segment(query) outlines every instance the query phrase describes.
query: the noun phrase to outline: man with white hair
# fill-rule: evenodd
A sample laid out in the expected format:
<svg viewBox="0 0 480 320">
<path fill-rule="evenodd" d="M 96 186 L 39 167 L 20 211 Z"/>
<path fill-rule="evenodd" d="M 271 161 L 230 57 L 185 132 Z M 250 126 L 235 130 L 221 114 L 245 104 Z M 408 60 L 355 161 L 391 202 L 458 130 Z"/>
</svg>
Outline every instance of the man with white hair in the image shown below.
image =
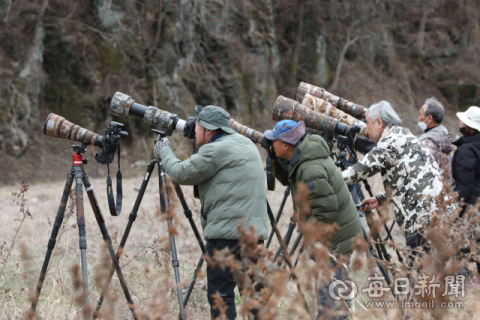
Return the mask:
<svg viewBox="0 0 480 320">
<path fill-rule="evenodd" d="M 423 227 L 435 209 L 435 202 L 430 198 L 437 196 L 442 190 L 439 168 L 433 157 L 414 135 L 408 129 L 401 127 L 402 121 L 387 101 L 380 101 L 369 108 L 366 118 L 367 122 L 367 129 L 370 139 L 378 144 L 364 158 L 343 172 L 344 181 L 348 184 L 353 184 L 381 172 L 383 180 L 385 192 L 379 194 L 375 197 L 368 198 L 363 201 L 365 207 L 361 210 L 371 210 L 376 208 L 384 202 L 387 197 L 395 215 L 397 222 L 401 227 L 404 223 L 404 229 L 407 240 L 407 245 L 412 248 L 425 245 L 426 241 L 423 235 Z"/>
<path fill-rule="evenodd" d="M 453 134 L 449 132 L 441 123 L 444 116 L 444 107 L 438 100 L 433 97 L 426 100 L 420 110 L 418 125 L 424 133 L 419 138 L 432 155 L 437 163 L 442 172 L 444 172 L 444 181 L 450 185 L 452 184 L 452 172 L 451 163 L 449 155 L 454 150 L 453 139 Z"/>
</svg>

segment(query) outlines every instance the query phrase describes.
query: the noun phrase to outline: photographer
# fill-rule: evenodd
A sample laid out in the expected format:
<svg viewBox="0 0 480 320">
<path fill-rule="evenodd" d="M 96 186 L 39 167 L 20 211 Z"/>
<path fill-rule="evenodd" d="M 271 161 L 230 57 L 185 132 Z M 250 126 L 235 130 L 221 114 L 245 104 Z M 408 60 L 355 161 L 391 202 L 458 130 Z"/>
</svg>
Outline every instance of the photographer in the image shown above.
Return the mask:
<svg viewBox="0 0 480 320">
<path fill-rule="evenodd" d="M 174 182 L 183 185 L 197 185 L 201 202 L 201 221 L 208 254 L 213 258 L 214 251 L 228 249 L 240 260 L 240 250 L 238 242 L 240 235 L 237 231 L 237 225 L 241 222 L 246 230 L 250 225 L 255 227 L 260 242 L 266 239 L 268 235 L 265 179 L 262 161 L 259 153 L 252 141 L 229 128 L 230 114 L 220 107 L 212 106 L 202 107 L 198 105 L 195 109 L 196 113 L 195 139 L 200 151 L 183 162 L 176 158 L 171 149 L 168 139 L 164 138 L 157 142 L 155 149 L 155 155 L 160 158 L 166 172 Z M 208 299 L 211 309 L 212 318 L 218 317 L 220 313 L 219 309 L 213 309 L 214 301 L 212 295 L 218 294 L 222 297 L 228 308 L 226 314 L 228 319 L 236 319 L 235 298 L 234 289 L 236 285 L 233 274 L 229 268 L 213 267 L 207 264 Z"/>
<path fill-rule="evenodd" d="M 378 143 L 364 158 L 346 170 L 342 172 L 346 184 L 353 184 L 381 172 L 385 191 L 374 197 L 365 199 L 362 203 L 367 205 L 361 210 L 373 210 L 383 203 L 388 196 L 392 208 L 399 226 L 404 225 L 407 246 L 414 248 L 421 246 L 428 251 L 426 240 L 423 236 L 423 223 L 428 222 L 431 213 L 435 208 L 435 204 L 427 198 L 437 196 L 443 190 L 438 166 L 433 157 L 414 135 L 408 129 L 401 127 L 402 122 L 389 103 L 385 101 L 380 101 L 369 108 L 366 116 L 368 133 L 371 140 Z"/>
<path fill-rule="evenodd" d="M 450 185 L 452 185 L 452 172 L 451 163 L 449 155 L 454 149 L 453 143 L 453 134 L 449 133 L 447 129 L 441 124 L 444 116 L 444 107 L 438 100 L 432 97 L 426 100 L 420 110 L 419 120 L 418 125 L 425 133 L 418 138 L 426 148 L 427 148 L 434 158 L 441 170 L 446 173 L 446 181 Z"/>
<path fill-rule="evenodd" d="M 461 218 L 469 207 L 475 204 L 480 194 L 480 108 L 472 106 L 465 112 L 458 112 L 457 116 L 460 122 L 460 126 L 459 131 L 464 135 L 454 142 L 457 147 L 452 161 L 453 177 L 455 181 L 454 186 L 454 191 L 457 191 L 459 200 L 464 202 L 460 216 Z M 480 286 L 480 263 L 476 261 L 477 270 L 478 274 L 476 278 L 472 280 L 468 287 L 476 287 Z M 461 251 L 466 253 L 470 253 L 470 248 L 466 248 Z M 480 238 L 475 240 L 480 243 Z"/>
<path fill-rule="evenodd" d="M 329 248 L 334 255 L 342 255 L 349 256 L 352 251 L 351 247 L 353 239 L 359 235 L 363 237 L 363 233 L 361 223 L 347 186 L 342 180 L 340 172 L 330 157 L 330 150 L 324 139 L 317 135 L 306 135 L 304 121 L 297 122 L 290 120 L 282 120 L 276 124 L 273 130 L 267 130 L 264 134 L 266 139 L 273 141 L 272 146 L 274 155 L 276 164 L 274 175 L 282 184 L 291 186 L 292 194 L 296 195 L 297 183 L 302 182 L 306 184 L 310 191 L 309 199 L 311 203 L 312 214 L 307 220 L 312 221 L 318 221 L 329 224 L 336 223 L 339 227 L 331 237 Z M 324 309 L 338 309 L 342 304 L 326 306 L 331 299 L 328 294 L 328 286 L 321 286 L 318 290 L 319 317 L 324 315 Z M 334 277 L 338 279 L 343 279 L 343 268 L 337 268 Z"/>
<path fill-rule="evenodd" d="M 457 148 L 454 154 L 452 163 L 453 177 L 455 180 L 454 191 L 459 192 L 459 200 L 463 200 L 466 206 L 475 204 L 480 194 L 480 108 L 476 107 L 471 107 L 465 112 L 458 112 L 457 116 L 460 122 L 460 132 L 464 135 L 454 142 Z"/>
</svg>

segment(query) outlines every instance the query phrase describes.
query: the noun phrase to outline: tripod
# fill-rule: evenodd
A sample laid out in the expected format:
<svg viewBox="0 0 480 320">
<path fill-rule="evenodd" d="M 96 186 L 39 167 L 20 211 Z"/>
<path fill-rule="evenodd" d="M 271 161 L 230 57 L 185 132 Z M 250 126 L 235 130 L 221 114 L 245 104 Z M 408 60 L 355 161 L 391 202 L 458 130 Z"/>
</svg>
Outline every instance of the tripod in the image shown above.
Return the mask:
<svg viewBox="0 0 480 320">
<path fill-rule="evenodd" d="M 73 156 L 73 165 L 71 170 L 68 174 L 67 179 L 50 238 L 48 243 L 46 255 L 43 264 L 36 290 L 36 294 L 33 299 L 30 310 L 31 318 L 35 313 L 36 307 L 47 272 L 52 252 L 55 247 L 57 235 L 64 219 L 66 206 L 74 178 L 76 182 L 76 200 L 77 222 L 79 230 L 79 245 L 81 253 L 81 260 L 83 284 L 84 306 L 83 311 L 85 320 L 89 318 L 89 303 L 86 254 L 87 247 L 82 183 L 84 185 L 98 225 L 102 234 L 103 238 L 113 262 L 115 272 L 116 271 L 130 309 L 133 315 L 134 319 L 138 319 L 135 311 L 135 307 L 127 286 L 119 264 L 113 249 L 111 239 L 108 233 L 103 216 L 98 205 L 92 186 L 84 169 L 84 165 L 88 161 L 82 157 L 86 150 L 85 145 L 79 146 L 73 144 L 72 149 L 76 152 Z"/>
<path fill-rule="evenodd" d="M 165 215 L 168 211 L 169 203 L 167 195 L 165 178 L 166 174 L 164 169 L 159 159 L 153 159 L 147 166 L 147 170 L 133 208 L 128 219 L 129 220 L 121 240 L 116 256 L 119 260 L 127 240 L 134 221 L 136 220 L 138 211 L 154 168 L 158 165 L 158 170 L 159 186 L 161 213 Z M 191 284 L 184 301 L 180 284 L 179 263 L 177 258 L 177 254 L 174 236 L 170 232 L 170 243 L 172 255 L 172 264 L 174 268 L 175 277 L 179 307 L 179 319 L 186 319 L 184 310 L 197 277 L 197 272 L 201 267 L 203 263 L 203 258 L 201 258 L 199 264 L 195 270 L 194 279 Z M 184 210 L 184 213 L 190 224 L 203 254 L 205 254 L 206 250 L 199 232 L 194 222 L 192 212 L 189 208 L 182 190 L 178 184 L 173 183 L 176 194 L 179 199 Z M 98 301 L 96 309 L 93 315 L 93 319 L 97 319 L 109 286 L 115 270 L 112 266 L 108 277 L 103 287 L 101 296 Z M 173 217 L 167 216 L 168 229 L 171 229 L 173 222 Z M 158 134 L 161 138 L 164 133 L 156 130 L 150 130 Z"/>
</svg>

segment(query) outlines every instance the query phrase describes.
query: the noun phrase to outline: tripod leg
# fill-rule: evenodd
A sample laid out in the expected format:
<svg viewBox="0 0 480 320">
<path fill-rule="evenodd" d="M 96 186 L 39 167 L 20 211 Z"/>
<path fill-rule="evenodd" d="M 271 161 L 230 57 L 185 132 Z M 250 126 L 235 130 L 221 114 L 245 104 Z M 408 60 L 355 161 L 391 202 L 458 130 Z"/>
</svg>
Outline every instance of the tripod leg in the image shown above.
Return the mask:
<svg viewBox="0 0 480 320">
<path fill-rule="evenodd" d="M 138 210 L 146 189 L 157 160 L 151 160 L 147 167 L 147 170 L 138 195 L 131 213 L 130 214 L 128 223 L 121 240 L 116 256 L 116 259 L 118 262 L 121 256 L 130 231 L 134 221 L 136 220 Z M 93 315 L 93 319 L 97 319 L 105 297 L 107 293 L 110 283 L 115 271 L 115 266 L 112 265 L 107 279 L 103 287 L 102 292 L 100 297 L 95 311 Z"/>
<path fill-rule="evenodd" d="M 184 213 L 189 222 L 198 243 L 203 254 L 206 254 L 206 250 L 201 236 L 195 223 L 193 219 L 192 211 L 189 208 L 180 185 L 173 183 L 175 191 L 181 203 L 183 210 L 184 208 Z"/>
<path fill-rule="evenodd" d="M 87 194 L 95 216 L 98 225 L 101 231 L 103 238 L 108 250 L 112 260 L 127 301 L 130 309 L 132 313 L 135 320 L 138 320 L 135 310 L 135 306 L 130 294 L 118 261 L 115 254 L 112 244 L 112 242 L 105 224 L 105 221 L 101 212 L 92 186 L 89 181 L 88 177 L 86 173 L 84 173 L 83 180 Z"/>
<path fill-rule="evenodd" d="M 304 306 L 309 316 L 311 316 L 308 305 L 302 290 L 299 283 L 297 275 L 288 255 L 287 247 L 281 236 L 281 235 L 274 218 L 273 213 L 269 204 L 267 200 L 267 213 L 271 223 L 273 229 L 281 247 L 284 254 L 284 259 L 286 263 L 290 270 L 291 277 L 296 284 L 297 290 L 299 295 L 304 302 Z"/>
<path fill-rule="evenodd" d="M 385 222 L 384 227 L 386 231 L 387 235 L 387 236 L 390 240 L 394 240 L 391 234 L 391 232 L 396 222 L 394 218 L 392 225 L 389 229 Z M 373 197 L 373 192 L 372 194 L 371 188 L 367 180 L 365 179 L 361 181 L 365 184 L 364 185 L 370 196 L 371 197 Z M 399 261 L 402 262 L 404 261 L 398 249 L 396 249 L 396 253 Z M 362 192 L 359 184 L 356 184 L 357 193 L 361 193 L 361 194 L 363 198 L 363 192 Z M 391 255 L 387 253 L 386 253 L 387 257 Z M 363 201 L 363 200 L 364 199 L 360 200 Z M 378 209 L 377 212 L 378 214 Z"/>
<path fill-rule="evenodd" d="M 289 253 L 289 257 L 292 257 L 299 245 L 303 237 L 303 234 L 299 232 L 297 237 L 291 248 Z M 294 265 L 295 266 L 297 265 L 298 261 L 299 258 L 297 256 L 297 258 Z M 301 251 L 300 254 L 303 252 L 303 247 L 299 250 Z M 285 265 L 282 267 L 284 268 L 287 266 Z"/>
<path fill-rule="evenodd" d="M 77 223 L 79 230 L 79 246 L 81 253 L 82 276 L 83 280 L 84 308 L 84 318 L 87 319 L 89 311 L 88 282 L 87 266 L 86 253 L 87 246 L 86 237 L 86 229 L 84 212 L 83 193 L 83 174 L 84 176 L 83 166 L 74 165 L 73 167 L 75 175 L 76 183 L 76 199 L 77 219 Z"/>
<path fill-rule="evenodd" d="M 193 278 L 190 284 L 185 297 L 183 305 L 184 307 L 185 308 L 187 304 L 194 287 L 195 283 L 196 282 L 198 273 L 201 269 L 203 265 L 204 262 L 203 255 L 199 260 L 195 269 Z"/>
<path fill-rule="evenodd" d="M 73 175 L 71 171 L 68 175 L 67 179 L 61 200 L 61 202 L 58 208 L 52 232 L 48 243 L 46 256 L 45 257 L 40 275 L 37 285 L 36 289 L 36 293 L 32 300 L 30 311 L 30 316 L 33 318 L 40 294 L 46 275 L 48 267 L 52 252 L 55 247 L 56 243 L 56 239 L 60 228 L 61 228 L 64 218 L 65 211 L 70 193 L 71 187 L 73 183 Z"/>
<path fill-rule="evenodd" d="M 284 238 L 283 239 L 284 242 L 287 247 L 288 248 L 293 232 L 296 226 L 296 222 L 293 220 L 293 216 L 290 220 L 287 232 L 286 233 Z M 282 252 L 282 248 L 280 246 L 277 250 L 276 254 L 274 256 L 274 261 L 276 261 L 279 256 L 284 256 Z M 282 262 L 278 262 L 277 265 L 280 266 Z"/>
<path fill-rule="evenodd" d="M 299 261 L 300 256 L 303 252 L 304 251 L 304 247 L 302 245 L 299 250 L 299 253 L 295 261 L 294 266 L 295 267 L 296 267 Z"/>
<path fill-rule="evenodd" d="M 187 319 L 185 317 L 183 301 L 182 290 L 180 285 L 179 262 L 177 256 L 175 241 L 174 235 L 170 231 L 173 225 L 173 220 L 171 217 L 167 217 L 168 228 L 170 235 L 170 241 L 172 256 L 172 264 L 174 268 L 175 278 L 176 283 L 177 287 L 177 292 L 179 304 L 179 319 L 183 320 Z M 160 162 L 159 165 L 158 171 L 159 179 L 159 184 L 160 200 L 161 210 L 162 214 L 170 214 L 167 212 L 168 204 L 168 200 L 167 196 L 165 178 L 166 174 Z"/>
<path fill-rule="evenodd" d="M 202 251 L 202 253 L 204 256 L 207 252 L 197 227 L 193 219 L 192 211 L 189 208 L 180 185 L 173 183 L 175 191 L 179 199 L 184 210 L 184 213 L 187 218 L 194 233 L 198 243 Z M 197 279 L 197 275 L 203 264 L 204 260 L 202 255 L 199 261 L 195 270 L 193 278 L 190 284 L 183 302 L 183 307 L 185 308 L 187 304 L 194 287 L 195 283 Z"/>
<path fill-rule="evenodd" d="M 362 227 L 365 239 L 366 239 L 369 245 L 369 251 L 370 253 L 375 259 L 380 260 L 379 256 L 378 256 L 377 252 L 369 240 L 368 236 L 365 229 L 363 228 L 363 224 Z M 383 265 L 379 264 L 377 264 L 377 265 L 385 279 L 388 285 L 392 285 L 390 284 L 392 283 L 387 271 L 386 270 Z M 392 293 L 395 297 L 395 295 L 392 290 Z"/>
<path fill-rule="evenodd" d="M 281 216 L 287 199 L 290 192 L 290 187 L 288 186 L 285 190 L 284 196 L 280 205 L 279 210 L 275 219 L 276 223 L 278 224 L 279 221 Z M 269 248 L 272 239 L 274 234 L 274 230 L 272 229 L 271 231 L 265 247 L 268 248 Z"/>
</svg>

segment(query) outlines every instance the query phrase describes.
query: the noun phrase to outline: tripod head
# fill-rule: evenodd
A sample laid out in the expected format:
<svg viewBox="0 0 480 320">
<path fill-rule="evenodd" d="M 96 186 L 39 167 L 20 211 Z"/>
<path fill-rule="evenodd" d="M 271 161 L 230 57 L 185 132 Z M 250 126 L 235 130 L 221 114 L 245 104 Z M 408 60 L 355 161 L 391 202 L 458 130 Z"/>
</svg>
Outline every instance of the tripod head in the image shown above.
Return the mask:
<svg viewBox="0 0 480 320">
<path fill-rule="evenodd" d="M 353 126 L 347 133 L 347 136 L 337 136 L 337 146 L 339 150 L 338 154 L 335 154 L 337 159 L 335 163 L 342 171 L 346 169 L 356 163 L 358 159 L 356 155 L 357 147 L 357 141 L 361 128 L 357 126 Z M 347 159 L 348 152 L 351 158 Z"/>
<path fill-rule="evenodd" d="M 84 154 L 86 151 L 86 144 L 81 144 L 83 145 L 71 145 L 71 147 L 75 153 L 77 153 Z"/>
<path fill-rule="evenodd" d="M 165 132 L 154 129 L 151 129 L 151 132 L 156 134 L 158 139 L 156 141 L 168 136 L 170 136 L 172 135 L 172 131 L 167 129 Z"/>
<path fill-rule="evenodd" d="M 115 154 L 119 149 L 120 141 L 120 137 L 124 137 L 128 136 L 128 132 L 122 131 L 124 125 L 115 121 L 111 121 L 109 125 L 106 129 L 103 136 L 102 152 L 95 155 L 95 159 L 98 163 L 105 164 L 109 164 L 113 162 Z"/>
</svg>

